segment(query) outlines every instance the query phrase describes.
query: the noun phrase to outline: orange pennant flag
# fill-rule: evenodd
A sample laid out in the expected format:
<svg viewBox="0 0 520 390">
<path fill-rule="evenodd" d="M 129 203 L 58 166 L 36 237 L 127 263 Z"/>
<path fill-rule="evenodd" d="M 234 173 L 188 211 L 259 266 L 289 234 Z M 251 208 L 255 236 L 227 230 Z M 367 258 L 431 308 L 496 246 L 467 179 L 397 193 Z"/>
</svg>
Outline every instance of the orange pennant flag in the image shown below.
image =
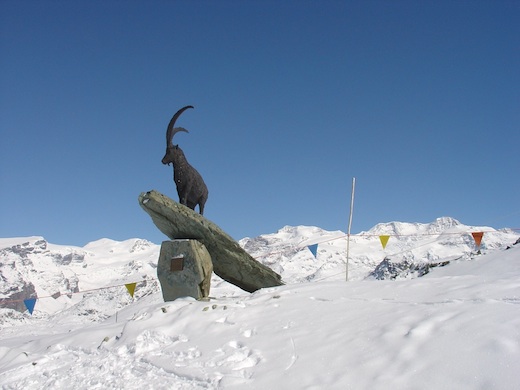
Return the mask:
<svg viewBox="0 0 520 390">
<path fill-rule="evenodd" d="M 474 239 L 477 246 L 478 247 L 480 247 L 484 232 L 473 232 L 472 235 Z"/>
<path fill-rule="evenodd" d="M 379 237 L 383 248 L 384 250 L 390 237 L 389 235 L 380 235 Z"/>
<path fill-rule="evenodd" d="M 136 286 L 136 283 L 130 283 L 125 285 L 128 291 L 132 298 L 133 298 Z"/>
</svg>

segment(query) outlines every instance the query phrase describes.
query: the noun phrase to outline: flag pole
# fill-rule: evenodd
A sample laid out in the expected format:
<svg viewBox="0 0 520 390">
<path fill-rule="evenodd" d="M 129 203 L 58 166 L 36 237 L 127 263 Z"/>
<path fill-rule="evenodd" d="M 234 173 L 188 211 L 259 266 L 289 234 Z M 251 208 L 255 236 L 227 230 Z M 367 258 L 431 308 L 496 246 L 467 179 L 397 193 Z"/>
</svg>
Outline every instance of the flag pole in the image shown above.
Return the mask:
<svg viewBox="0 0 520 390">
<path fill-rule="evenodd" d="M 347 236 L 347 249 L 346 258 L 347 256 L 346 263 L 346 281 L 348 281 L 349 261 L 350 238 L 351 232 L 352 219 L 354 202 L 355 184 L 356 179 L 353 176 L 352 183 L 352 189 L 351 198 L 350 209 L 349 220 Z"/>
</svg>

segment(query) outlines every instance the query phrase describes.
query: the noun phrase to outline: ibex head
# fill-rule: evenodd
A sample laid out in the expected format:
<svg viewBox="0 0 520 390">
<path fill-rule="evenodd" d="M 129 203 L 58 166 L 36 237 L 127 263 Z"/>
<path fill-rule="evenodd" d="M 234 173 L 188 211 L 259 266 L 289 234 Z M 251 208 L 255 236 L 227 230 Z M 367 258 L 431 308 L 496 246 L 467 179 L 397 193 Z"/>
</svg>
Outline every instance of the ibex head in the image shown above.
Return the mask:
<svg viewBox="0 0 520 390">
<path fill-rule="evenodd" d="M 181 127 L 174 128 L 175 123 L 178 118 L 186 109 L 191 108 L 195 108 L 192 106 L 185 106 L 177 111 L 172 118 L 167 128 L 166 138 L 166 142 L 167 146 L 165 155 L 162 160 L 162 164 L 167 164 L 174 163 L 174 159 L 176 154 L 183 154 L 182 150 L 177 145 L 173 145 L 172 140 L 174 135 L 178 132 L 187 132 L 189 131 Z"/>
</svg>

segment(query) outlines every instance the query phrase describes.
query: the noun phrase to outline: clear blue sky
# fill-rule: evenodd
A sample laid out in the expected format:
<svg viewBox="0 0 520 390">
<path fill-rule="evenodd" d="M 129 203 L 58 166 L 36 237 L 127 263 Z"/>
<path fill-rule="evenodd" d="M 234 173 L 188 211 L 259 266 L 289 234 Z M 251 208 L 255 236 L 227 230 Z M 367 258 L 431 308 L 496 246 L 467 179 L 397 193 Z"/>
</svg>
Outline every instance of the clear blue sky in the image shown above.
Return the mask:
<svg viewBox="0 0 520 390">
<path fill-rule="evenodd" d="M 177 200 L 171 167 L 162 165 L 167 124 L 175 111 L 186 104 L 196 108 L 185 112 L 177 124 L 191 130 L 177 135 L 175 140 L 205 179 L 210 192 L 205 215 L 237 239 L 275 232 L 285 225 L 314 225 L 330 230 L 347 230 L 352 176 L 357 180 L 353 233 L 365 230 L 382 221 L 429 222 L 440 216 L 450 216 L 470 225 L 519 228 L 520 104 L 520 1 L 21 1 L 0 1 L 0 118 L 1 148 L 0 237 L 41 235 L 53 243 L 79 245 L 104 237 L 120 240 L 137 237 L 160 243 L 164 238 L 137 203 L 139 193 L 155 189 Z"/>
</svg>

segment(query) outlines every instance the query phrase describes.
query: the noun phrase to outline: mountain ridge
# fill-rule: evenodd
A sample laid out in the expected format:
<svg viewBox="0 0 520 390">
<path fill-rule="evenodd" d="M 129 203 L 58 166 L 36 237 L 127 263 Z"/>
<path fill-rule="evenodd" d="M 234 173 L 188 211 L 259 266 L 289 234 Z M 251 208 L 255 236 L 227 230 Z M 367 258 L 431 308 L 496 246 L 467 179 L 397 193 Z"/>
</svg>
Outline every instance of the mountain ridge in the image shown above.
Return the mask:
<svg viewBox="0 0 520 390">
<path fill-rule="evenodd" d="M 1 308 L 10 308 L 23 313 L 22 298 L 39 297 L 54 297 L 40 301 L 37 308 L 48 315 L 70 309 L 86 296 L 81 291 L 134 282 L 141 283 L 135 297 L 159 291 L 156 279 L 156 267 L 160 246 L 144 239 L 136 238 L 120 241 L 103 238 L 89 243 L 82 247 L 51 244 L 40 236 L 0 238 L 0 290 Z M 412 264 L 432 263 L 455 259 L 468 260 L 479 249 L 483 251 L 502 249 L 520 239 L 520 234 L 509 230 L 498 231 L 492 228 L 467 226 L 450 217 L 440 217 L 429 223 L 388 222 L 378 224 L 368 231 L 350 236 L 349 280 L 363 280 L 384 260 L 390 260 L 394 263 L 404 262 Z M 286 225 L 276 232 L 240 240 L 239 244 L 256 259 L 281 274 L 285 283 L 303 283 L 322 280 L 340 280 L 345 277 L 347 235 L 340 231 L 328 231 L 315 226 L 290 226 Z M 228 294 L 240 294 L 241 290 L 224 282 L 215 275 L 211 285 L 219 286 Z M 485 231 L 481 247 L 477 248 L 470 233 L 479 230 Z M 109 315 L 119 306 L 114 304 L 110 310 L 100 309 L 96 316 L 101 317 Z M 378 235 L 391 235 L 387 245 L 383 250 Z M 313 244 L 318 244 L 316 258 L 306 247 Z M 110 293 L 103 297 L 107 302 L 111 300 Z M 129 304 L 130 300 L 124 300 L 121 305 Z"/>
</svg>

